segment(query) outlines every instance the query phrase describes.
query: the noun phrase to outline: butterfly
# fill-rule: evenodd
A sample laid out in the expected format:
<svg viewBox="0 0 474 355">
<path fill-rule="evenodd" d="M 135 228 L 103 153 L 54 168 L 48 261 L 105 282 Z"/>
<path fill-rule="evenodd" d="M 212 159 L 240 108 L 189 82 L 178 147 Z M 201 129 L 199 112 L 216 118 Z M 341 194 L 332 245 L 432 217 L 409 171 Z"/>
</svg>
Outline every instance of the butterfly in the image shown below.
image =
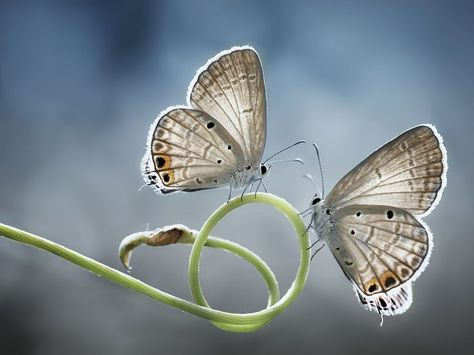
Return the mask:
<svg viewBox="0 0 474 355">
<path fill-rule="evenodd" d="M 219 53 L 198 70 L 188 89 L 187 106 L 172 106 L 162 111 L 150 127 L 147 142 L 146 152 L 142 160 L 141 168 L 144 179 L 156 192 L 167 193 L 179 191 L 194 191 L 230 185 L 229 198 L 233 188 L 247 186 L 256 181 L 260 183 L 269 170 L 269 166 L 261 162 L 266 140 L 266 99 L 264 77 L 261 63 L 257 52 L 250 46 L 232 47 Z"/>
<path fill-rule="evenodd" d="M 343 177 L 324 200 L 316 193 L 311 203 L 312 212 L 311 223 L 319 238 L 328 246 L 346 276 L 352 284 L 358 299 L 367 309 L 378 312 L 381 316 L 401 314 L 409 308 L 412 302 L 412 283 L 423 271 L 427 265 L 433 246 L 432 235 L 428 227 L 421 219 L 432 211 L 439 202 L 446 183 L 447 155 L 442 138 L 434 126 L 426 124 L 415 127 L 403 133 L 374 152 Z"/>
</svg>

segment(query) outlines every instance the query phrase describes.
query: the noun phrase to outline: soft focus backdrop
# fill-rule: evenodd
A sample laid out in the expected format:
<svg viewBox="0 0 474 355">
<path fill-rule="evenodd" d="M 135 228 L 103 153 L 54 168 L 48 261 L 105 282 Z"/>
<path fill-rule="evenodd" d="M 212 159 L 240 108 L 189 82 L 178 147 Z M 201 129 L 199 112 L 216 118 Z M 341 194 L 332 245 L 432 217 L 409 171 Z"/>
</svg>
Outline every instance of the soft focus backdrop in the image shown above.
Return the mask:
<svg viewBox="0 0 474 355">
<path fill-rule="evenodd" d="M 381 329 L 378 316 L 363 309 L 327 248 L 315 258 L 307 286 L 295 303 L 265 328 L 253 334 L 231 334 L 218 330 L 206 321 L 155 302 L 99 278 L 49 254 L 0 238 L 0 354 L 224 354 L 352 353 L 369 354 L 465 353 L 474 346 L 471 333 L 473 310 L 472 258 L 474 247 L 472 231 L 472 198 L 474 111 L 474 7 L 471 1 L 274 1 L 27 1 L 3 0 L 0 7 L 0 221 L 42 235 L 119 269 L 117 245 L 129 233 L 174 223 L 199 228 L 208 215 L 227 198 L 227 189 L 159 197 L 150 188 L 138 189 L 143 183 L 139 169 L 149 126 L 160 111 L 171 104 L 184 104 L 187 87 L 196 70 L 215 54 L 234 45 L 252 44 L 262 57 L 267 88 L 268 108 L 268 134 L 265 157 L 299 139 L 317 142 L 321 150 L 327 189 L 368 154 L 406 129 L 421 123 L 432 122 L 444 137 L 449 157 L 448 185 L 439 207 L 425 219 L 434 233 L 435 247 L 429 266 L 414 286 L 414 304 L 404 316 L 387 317 Z M 286 291 L 299 263 L 295 237 L 285 219 L 269 208 L 255 205 L 239 210 L 220 225 L 214 234 L 235 239 L 259 253 L 274 269 Z M 203 287 L 211 305 L 227 310 L 246 312 L 265 307 L 266 295 L 263 283 L 250 266 L 225 253 L 206 250 L 202 267 Z M 186 281 L 188 246 L 140 249 L 133 255 L 133 275 L 176 295 L 189 298 Z M 319 184 L 314 152 L 309 144 L 291 149 L 284 157 L 302 157 L 306 166 L 287 165 L 274 166 L 265 186 L 301 210 L 307 207 L 315 188 L 300 176 L 310 172 Z"/>
</svg>

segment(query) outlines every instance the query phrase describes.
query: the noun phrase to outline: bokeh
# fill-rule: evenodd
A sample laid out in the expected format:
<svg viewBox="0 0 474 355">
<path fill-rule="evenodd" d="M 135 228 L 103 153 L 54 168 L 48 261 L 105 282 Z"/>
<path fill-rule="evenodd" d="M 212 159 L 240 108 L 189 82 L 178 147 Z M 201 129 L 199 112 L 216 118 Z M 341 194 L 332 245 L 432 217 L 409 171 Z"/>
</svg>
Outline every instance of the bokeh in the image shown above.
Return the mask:
<svg viewBox="0 0 474 355">
<path fill-rule="evenodd" d="M 364 310 L 356 301 L 353 290 L 326 247 L 314 259 L 306 288 L 294 304 L 260 331 L 250 334 L 223 333 L 206 321 L 163 305 L 99 278 L 47 253 L 0 238 L 0 354 L 283 354 L 294 353 L 349 354 L 422 354 L 469 353 L 472 348 L 473 286 L 470 272 L 474 247 L 471 224 L 474 134 L 474 4 L 469 1 L 150 1 L 0 1 L 0 221 L 46 237 L 119 269 L 118 244 L 126 234 L 179 222 L 197 230 L 212 211 L 227 199 L 227 189 L 159 196 L 143 184 L 139 169 L 149 126 L 160 111 L 170 105 L 184 104 L 187 87 L 196 70 L 215 54 L 234 45 L 251 44 L 260 53 L 265 73 L 268 107 L 267 156 L 300 139 L 317 142 L 321 151 L 327 190 L 352 167 L 385 142 L 419 123 L 434 123 L 444 138 L 449 160 L 448 185 L 437 209 L 425 219 L 434 234 L 435 247 L 428 267 L 414 285 L 413 306 L 402 316 L 386 317 L 382 329 L 378 315 Z M 288 289 L 298 264 L 298 252 L 294 234 L 284 218 L 268 207 L 253 205 L 237 211 L 219 225 L 214 234 L 240 242 L 260 254 L 275 271 L 283 290 Z M 203 288 L 211 306 L 231 311 L 254 311 L 266 305 L 266 291 L 259 277 L 250 266 L 224 252 L 205 251 L 202 267 Z M 186 282 L 188 246 L 137 249 L 132 260 L 133 275 L 172 294 L 191 299 Z M 286 199 L 301 211 L 307 207 L 316 188 L 301 176 L 309 172 L 320 185 L 315 153 L 310 144 L 287 151 L 282 158 L 304 158 L 305 166 L 288 163 L 274 166 L 265 182 L 269 191 Z"/>
</svg>

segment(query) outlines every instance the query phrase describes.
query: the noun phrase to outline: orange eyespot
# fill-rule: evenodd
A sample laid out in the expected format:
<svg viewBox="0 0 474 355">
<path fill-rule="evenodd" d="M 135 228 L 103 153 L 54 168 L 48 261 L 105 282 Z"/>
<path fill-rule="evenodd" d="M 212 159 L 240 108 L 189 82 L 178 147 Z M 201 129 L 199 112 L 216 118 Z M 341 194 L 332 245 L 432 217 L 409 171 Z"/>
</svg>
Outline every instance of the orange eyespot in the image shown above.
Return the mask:
<svg viewBox="0 0 474 355">
<path fill-rule="evenodd" d="M 162 170 L 169 169 L 171 164 L 171 157 L 166 155 L 158 155 L 154 157 L 155 166 L 155 170 Z"/>
<path fill-rule="evenodd" d="M 175 180 L 173 170 L 168 170 L 160 172 L 160 177 L 162 181 L 165 186 L 168 186 L 174 183 Z"/>
<path fill-rule="evenodd" d="M 390 271 L 387 271 L 382 274 L 381 281 L 385 289 L 386 290 L 390 289 L 394 287 L 399 284 L 399 280 L 398 282 L 397 278 L 394 273 Z"/>
<path fill-rule="evenodd" d="M 372 278 L 364 285 L 366 294 L 372 294 L 380 291 L 381 289 L 381 288 L 377 279 L 378 278 Z"/>
</svg>

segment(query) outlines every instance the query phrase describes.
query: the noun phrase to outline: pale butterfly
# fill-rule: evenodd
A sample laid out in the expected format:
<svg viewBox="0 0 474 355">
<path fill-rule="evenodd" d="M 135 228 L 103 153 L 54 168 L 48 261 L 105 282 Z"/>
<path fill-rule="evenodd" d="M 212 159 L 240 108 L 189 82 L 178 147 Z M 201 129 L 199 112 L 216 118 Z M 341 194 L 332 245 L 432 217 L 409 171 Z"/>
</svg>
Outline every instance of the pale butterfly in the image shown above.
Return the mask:
<svg viewBox="0 0 474 355">
<path fill-rule="evenodd" d="M 324 191 L 321 196 L 316 195 L 312 201 L 312 217 L 311 222 L 320 240 L 325 241 L 346 276 L 352 283 L 358 299 L 367 309 L 377 311 L 381 316 L 400 314 L 407 310 L 412 302 L 412 283 L 423 271 L 427 265 L 433 247 L 432 236 L 428 227 L 420 218 L 429 214 L 439 202 L 446 183 L 447 155 L 442 138 L 434 126 L 426 124 L 415 127 L 403 133 L 377 150 L 353 169 L 340 180 L 324 200 Z"/>
<path fill-rule="evenodd" d="M 265 87 L 262 66 L 257 52 L 250 46 L 233 47 L 219 53 L 198 70 L 188 89 L 187 100 L 188 106 L 172 106 L 161 112 L 149 129 L 146 151 L 141 166 L 145 181 L 157 191 L 164 193 L 180 191 L 193 191 L 230 185 L 229 198 L 233 188 L 247 186 L 256 181 L 260 183 L 269 170 L 269 165 L 261 163 L 266 139 L 266 102 Z"/>
</svg>

